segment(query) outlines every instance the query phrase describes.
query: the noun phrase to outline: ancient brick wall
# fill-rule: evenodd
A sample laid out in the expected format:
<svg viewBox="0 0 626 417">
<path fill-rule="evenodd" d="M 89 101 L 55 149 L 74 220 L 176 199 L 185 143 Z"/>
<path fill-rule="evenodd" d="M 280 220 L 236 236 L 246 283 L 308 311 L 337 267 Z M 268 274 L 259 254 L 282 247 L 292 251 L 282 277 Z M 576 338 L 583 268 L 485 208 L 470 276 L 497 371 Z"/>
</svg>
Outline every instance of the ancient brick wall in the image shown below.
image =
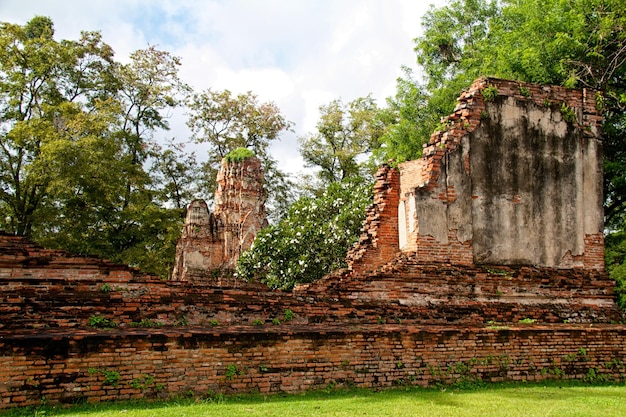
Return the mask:
<svg viewBox="0 0 626 417">
<path fill-rule="evenodd" d="M 397 213 L 400 191 L 400 177 L 398 171 L 384 164 L 378 171 L 374 188 L 374 200 L 367 213 L 365 223 L 359 240 L 349 251 L 347 255 L 348 268 L 355 273 L 358 273 L 371 270 L 386 263 L 395 256 L 399 254 L 399 237 Z"/>
<path fill-rule="evenodd" d="M 596 92 L 588 90 L 576 90 L 488 78 L 478 80 L 460 96 L 455 112 L 442 120 L 443 130 L 435 132 L 425 146 L 421 159 L 400 164 L 399 198 L 397 211 L 390 208 L 396 202 L 396 194 L 379 193 L 364 228 L 364 237 L 347 259 L 356 273 L 374 270 L 395 257 L 396 243 L 404 253 L 414 253 L 425 262 L 442 262 L 468 266 L 476 264 L 519 265 L 603 270 L 602 166 L 600 129 L 601 116 L 596 108 Z M 368 246 L 384 256 L 350 259 Z M 395 234 L 395 229 L 381 226 L 393 223 L 398 215 L 398 243 L 384 234 Z M 384 187 L 386 179 L 379 178 L 377 187 Z M 394 176 L 388 167 L 384 178 Z"/>
<path fill-rule="evenodd" d="M 332 386 L 385 387 L 401 385 L 418 385 L 427 386 L 473 381 L 538 381 L 550 379 L 606 380 L 624 381 L 624 368 L 626 329 L 622 326 L 522 326 L 507 328 L 430 327 L 383 324 L 363 327 L 274 327 L 165 329 L 103 332 L 85 331 L 36 334 L 3 334 L 0 338 L 0 408 L 38 404 L 45 398 L 48 403 L 72 403 L 195 395 L 202 396 L 218 393 L 263 393 L 298 392 Z"/>
<path fill-rule="evenodd" d="M 599 188 L 598 123 L 591 93 L 483 78 L 464 94 L 445 131 L 434 135 L 421 160 L 401 165 L 398 170 L 384 166 L 378 173 L 374 200 L 360 241 L 349 254 L 350 267 L 289 293 L 229 280 L 219 283 L 202 263 L 214 254 L 202 252 L 229 232 L 236 247 L 245 239 L 240 229 L 223 227 L 221 208 L 211 215 L 203 201 L 191 205 L 185 228 L 185 255 L 201 255 L 200 268 L 187 270 L 187 279 L 166 282 L 122 265 L 42 248 L 24 239 L 0 233 L 0 408 L 49 402 L 99 401 L 242 392 L 295 392 L 340 384 L 382 388 L 400 384 L 432 385 L 468 381 L 541 380 L 551 378 L 624 381 L 626 327 L 609 323 L 626 321 L 613 302 L 614 283 L 604 271 Z M 486 166 L 496 173 L 512 161 L 507 155 L 480 162 L 480 147 L 490 143 L 489 133 L 497 130 L 504 143 L 520 126 L 499 129 L 510 120 L 526 120 L 531 131 L 544 123 L 573 134 L 573 142 L 560 146 L 556 135 L 539 135 L 541 142 L 525 144 L 543 155 L 537 172 L 573 152 L 576 163 L 568 159 L 558 177 L 575 177 L 566 194 L 555 192 L 556 176 L 543 183 L 549 197 L 541 201 L 542 211 L 555 201 L 572 201 L 573 211 L 556 215 L 573 221 L 548 230 L 569 233 L 551 254 L 544 244 L 538 246 L 550 262 L 512 263 L 511 251 L 484 253 L 487 240 L 500 238 L 474 226 L 486 224 L 485 207 L 513 215 L 493 219 L 509 242 L 529 242 L 511 235 L 516 228 L 505 222 L 527 209 L 533 187 L 511 194 L 512 178 L 504 173 L 489 184 L 481 180 Z M 238 196 L 253 188 L 242 176 L 253 169 L 233 172 L 227 177 L 240 179 L 233 194 L 219 203 L 228 211 L 240 213 L 229 224 L 241 224 L 262 198 L 253 195 L 247 207 Z M 500 178 L 507 196 L 485 202 L 502 191 L 495 186 Z M 495 93 L 490 102 L 484 100 L 485 89 Z M 515 146 L 496 144 L 502 152 Z M 553 227 L 559 220 L 548 216 Z"/>
</svg>

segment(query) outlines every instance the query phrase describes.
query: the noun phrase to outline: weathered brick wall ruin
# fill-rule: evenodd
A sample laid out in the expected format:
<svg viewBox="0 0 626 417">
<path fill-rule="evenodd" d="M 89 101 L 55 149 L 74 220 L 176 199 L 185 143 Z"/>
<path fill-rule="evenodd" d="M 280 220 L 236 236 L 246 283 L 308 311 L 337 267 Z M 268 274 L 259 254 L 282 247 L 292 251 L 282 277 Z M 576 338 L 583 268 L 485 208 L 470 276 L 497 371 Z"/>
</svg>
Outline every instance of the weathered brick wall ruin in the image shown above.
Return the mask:
<svg viewBox="0 0 626 417">
<path fill-rule="evenodd" d="M 478 80 L 460 96 L 454 113 L 442 120 L 443 130 L 435 132 L 424 149 L 423 158 L 399 164 L 400 179 L 378 204 L 391 217 L 396 216 L 394 204 L 399 199 L 397 208 L 399 228 L 398 241 L 375 241 L 363 238 L 353 254 L 374 251 L 381 254 L 377 258 L 370 256 L 371 261 L 358 259 L 358 272 L 374 270 L 394 258 L 397 251 L 416 254 L 420 260 L 466 265 L 529 265 L 554 268 L 604 269 L 603 247 L 602 170 L 600 127 L 602 119 L 596 107 L 596 93 L 588 90 L 576 90 L 488 78 Z M 394 221 L 389 218 L 370 222 L 364 236 L 385 233 L 380 225 Z M 490 92 L 487 101 L 482 93 L 485 89 Z"/>
<path fill-rule="evenodd" d="M 177 280 L 163 281 L 125 266 L 45 249 L 18 237 L 0 234 L 0 408 L 39 404 L 45 396 L 49 403 L 168 397 L 192 393 L 295 392 L 334 385 L 385 387 L 402 384 L 428 385 L 466 381 L 542 380 L 556 378 L 625 381 L 626 327 L 610 323 L 625 320 L 613 301 L 613 283 L 603 271 L 598 117 L 586 92 L 483 78 L 464 93 L 446 131 L 434 134 L 421 160 L 402 164 L 399 170 L 386 166 L 379 171 L 374 197 L 360 241 L 348 254 L 349 268 L 291 292 L 272 291 L 265 286 L 207 279 L 214 264 L 223 267 L 228 256 L 206 251 L 213 243 L 229 240 L 239 249 L 242 235 L 235 227 L 230 238 L 216 237 L 228 230 L 222 226 L 241 224 L 244 214 L 224 222 L 217 207 L 211 215 L 203 202 L 192 203 L 179 247 L 188 267 L 197 260 L 198 269 L 178 267 Z M 498 90 L 492 100 L 484 101 L 484 89 Z M 243 208 L 231 200 L 230 214 Z M 569 108 L 577 119 L 562 120 Z M 523 177 L 512 175 L 507 167 L 523 172 Z M 515 238 L 523 248 L 508 243 Z M 519 160 L 507 155 L 513 150 Z"/>
</svg>

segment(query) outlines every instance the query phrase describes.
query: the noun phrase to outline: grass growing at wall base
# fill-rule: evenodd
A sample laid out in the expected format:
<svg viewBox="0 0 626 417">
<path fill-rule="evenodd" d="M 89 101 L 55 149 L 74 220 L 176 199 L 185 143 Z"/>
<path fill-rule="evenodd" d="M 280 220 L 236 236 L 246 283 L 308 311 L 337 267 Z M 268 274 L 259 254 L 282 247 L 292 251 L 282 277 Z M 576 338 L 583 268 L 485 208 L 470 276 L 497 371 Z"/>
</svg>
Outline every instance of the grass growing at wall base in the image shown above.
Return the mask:
<svg viewBox="0 0 626 417">
<path fill-rule="evenodd" d="M 479 416 L 483 417 L 496 416 L 626 416 L 626 385 L 591 386 L 573 382 L 549 382 L 541 384 L 497 384 L 475 389 L 436 389 L 404 388 L 377 392 L 366 390 L 338 390 L 331 389 L 298 395 L 280 395 L 264 396 L 256 395 L 228 397 L 216 393 L 205 399 L 188 398 L 162 403 L 112 403 L 77 406 L 71 409 L 47 408 L 26 413 L 22 410 L 10 410 L 5 417 L 22 416 L 56 416 L 75 417 L 79 416 L 100 417 L 118 416 L 135 417 L 185 416 L 189 417 L 212 416 L 278 416 L 282 417 L 299 416 L 410 416 L 414 417 L 427 416 Z"/>
</svg>

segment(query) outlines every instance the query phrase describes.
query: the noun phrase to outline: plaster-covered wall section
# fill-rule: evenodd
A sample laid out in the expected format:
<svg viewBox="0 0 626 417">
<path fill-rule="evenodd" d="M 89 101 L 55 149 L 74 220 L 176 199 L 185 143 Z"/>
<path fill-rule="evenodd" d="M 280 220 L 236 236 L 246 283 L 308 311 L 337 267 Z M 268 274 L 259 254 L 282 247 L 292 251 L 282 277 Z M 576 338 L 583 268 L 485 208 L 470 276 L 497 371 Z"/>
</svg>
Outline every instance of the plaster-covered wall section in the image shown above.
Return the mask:
<svg viewBox="0 0 626 417">
<path fill-rule="evenodd" d="M 501 96 L 486 103 L 486 116 L 477 130 L 473 132 L 471 157 L 473 236 L 475 263 L 528 264 L 555 267 L 584 267 L 585 235 L 602 233 L 601 175 L 602 170 L 598 138 L 588 137 L 576 126 L 564 120 L 560 109 L 553 106 L 540 106 L 531 101 Z"/>
<path fill-rule="evenodd" d="M 434 134 L 426 145 L 421 159 L 400 164 L 399 234 L 403 253 L 415 253 L 422 260 L 462 264 L 532 265 L 545 267 L 603 269 L 602 165 L 600 133 L 601 116 L 596 108 L 596 92 L 587 90 L 577 90 L 486 78 L 478 80 L 459 97 L 454 113 L 442 120 L 447 128 Z"/>
</svg>

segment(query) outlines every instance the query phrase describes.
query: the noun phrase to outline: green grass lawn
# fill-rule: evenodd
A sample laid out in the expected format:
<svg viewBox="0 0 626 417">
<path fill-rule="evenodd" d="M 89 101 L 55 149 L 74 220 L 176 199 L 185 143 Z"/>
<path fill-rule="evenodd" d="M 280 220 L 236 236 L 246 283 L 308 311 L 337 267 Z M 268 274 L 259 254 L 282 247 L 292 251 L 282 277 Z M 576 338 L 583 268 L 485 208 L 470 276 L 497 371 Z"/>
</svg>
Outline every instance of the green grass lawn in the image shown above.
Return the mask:
<svg viewBox="0 0 626 417">
<path fill-rule="evenodd" d="M 272 396 L 220 397 L 209 400 L 194 401 L 190 400 L 172 401 L 165 403 L 119 403 L 76 406 L 70 409 L 55 408 L 51 407 L 39 410 L 11 410 L 6 416 L 73 416 L 106 417 L 114 416 L 135 417 L 266 416 L 286 417 L 297 416 L 409 416 L 413 417 L 426 416 L 505 416 L 509 417 L 524 416 L 626 416 L 626 385 L 590 386 L 566 384 L 561 386 L 550 384 L 545 386 L 539 385 L 498 385 L 472 390 L 430 390 L 422 389 L 390 390 L 377 393 L 359 390 L 328 393 L 324 392 L 285 396 L 276 395 Z"/>
</svg>

